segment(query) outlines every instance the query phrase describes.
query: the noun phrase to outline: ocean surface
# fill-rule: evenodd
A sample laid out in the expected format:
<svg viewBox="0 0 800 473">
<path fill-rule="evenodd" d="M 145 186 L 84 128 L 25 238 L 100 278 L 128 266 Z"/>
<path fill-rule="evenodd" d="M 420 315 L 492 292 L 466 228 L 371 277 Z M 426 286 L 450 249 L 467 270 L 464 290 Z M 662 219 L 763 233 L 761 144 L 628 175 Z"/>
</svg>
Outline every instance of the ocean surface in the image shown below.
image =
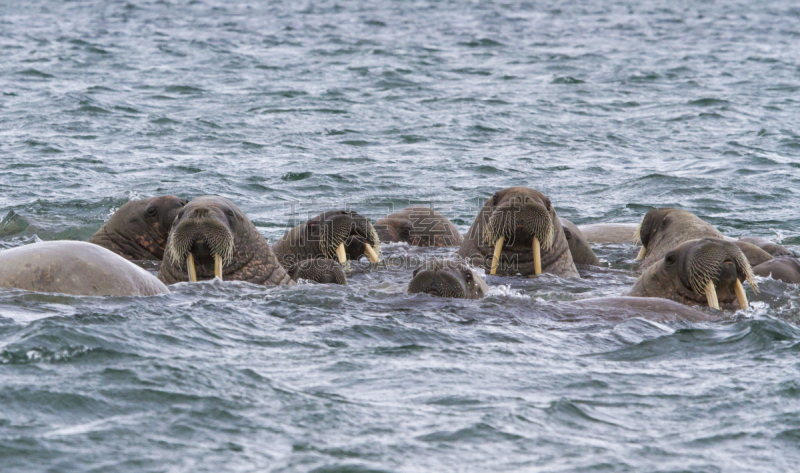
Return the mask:
<svg viewBox="0 0 800 473">
<path fill-rule="evenodd" d="M 293 225 L 325 210 L 351 208 L 373 220 L 411 204 L 433 204 L 465 233 L 485 199 L 501 188 L 522 184 L 548 194 L 560 215 L 577 223 L 638 222 L 650 208 L 671 206 L 693 211 L 729 236 L 761 235 L 800 251 L 800 5 L 791 1 L 353 1 L 35 1 L 0 3 L 0 218 L 14 212 L 0 228 L 0 249 L 53 239 L 86 240 L 127 200 L 158 195 L 223 195 L 237 203 L 271 242 Z M 347 287 L 305 284 L 271 289 L 231 281 L 179 284 L 166 297 L 94 298 L 0 290 L 0 471 L 107 472 L 681 472 L 796 471 L 800 460 L 800 288 L 763 278 L 748 311 L 728 312 L 722 322 L 657 322 L 631 314 L 618 319 L 569 308 L 570 300 L 620 294 L 636 280 L 633 245 L 596 246 L 605 267 L 582 271 L 583 279 L 487 277 L 491 295 L 477 302 L 405 294 L 412 268 L 402 262 L 453 253 L 394 244 L 382 247 L 391 269 L 357 266 Z"/>
</svg>

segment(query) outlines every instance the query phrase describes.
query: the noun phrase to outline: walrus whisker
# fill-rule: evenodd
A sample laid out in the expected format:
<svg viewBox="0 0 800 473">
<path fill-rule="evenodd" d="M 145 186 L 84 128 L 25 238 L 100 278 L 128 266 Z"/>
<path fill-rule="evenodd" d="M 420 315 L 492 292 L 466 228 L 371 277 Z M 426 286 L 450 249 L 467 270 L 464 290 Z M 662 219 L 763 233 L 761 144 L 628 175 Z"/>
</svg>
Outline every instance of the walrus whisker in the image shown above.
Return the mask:
<svg viewBox="0 0 800 473">
<path fill-rule="evenodd" d="M 749 305 L 742 283 L 737 279 L 735 285 L 735 293 L 739 303 L 741 309 L 747 309 Z"/>
<path fill-rule="evenodd" d="M 532 248 L 533 253 L 534 269 L 534 274 L 537 275 L 541 274 L 542 270 L 541 263 L 541 245 L 539 240 L 537 237 L 533 237 Z"/>
<path fill-rule="evenodd" d="M 215 254 L 214 257 L 214 271 L 215 277 L 220 278 L 218 279 L 223 280 L 223 259 L 219 254 Z"/>
<path fill-rule="evenodd" d="M 491 264 L 491 268 L 490 273 L 491 275 L 495 275 L 496 273 L 502 250 L 503 245 L 505 240 L 505 236 L 500 236 L 497 240 L 495 246 L 493 257 Z"/>
<path fill-rule="evenodd" d="M 373 248 L 369 243 L 365 243 L 365 247 L 364 254 L 367 256 L 371 263 L 377 263 L 381 260 L 380 259 L 377 254 Z"/>
<path fill-rule="evenodd" d="M 197 278 L 195 264 L 193 255 L 189 252 L 186 258 L 188 276 L 190 282 L 197 282 Z"/>
<path fill-rule="evenodd" d="M 720 306 L 719 304 L 715 286 L 712 280 L 708 280 L 705 290 L 705 293 L 709 307 L 720 310 Z"/>
</svg>

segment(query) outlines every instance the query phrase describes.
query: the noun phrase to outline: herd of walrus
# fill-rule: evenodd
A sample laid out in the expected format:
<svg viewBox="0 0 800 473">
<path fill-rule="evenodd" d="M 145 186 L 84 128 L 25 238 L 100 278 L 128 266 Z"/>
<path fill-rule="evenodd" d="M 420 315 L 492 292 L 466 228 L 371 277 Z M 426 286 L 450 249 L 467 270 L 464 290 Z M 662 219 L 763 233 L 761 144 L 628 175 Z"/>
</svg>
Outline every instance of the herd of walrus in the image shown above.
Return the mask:
<svg viewBox="0 0 800 473">
<path fill-rule="evenodd" d="M 270 245 L 241 210 L 227 198 L 206 195 L 189 201 L 171 195 L 131 201 L 122 206 L 87 242 L 69 241 L 40 242 L 0 251 L 0 287 L 42 292 L 97 296 L 150 296 L 169 292 L 167 285 L 213 279 L 243 281 L 266 286 L 292 284 L 301 279 L 321 283 L 347 284 L 348 263 L 364 256 L 372 263 L 381 263 L 381 242 L 403 242 L 415 246 L 460 247 L 452 257 L 430 259 L 413 271 L 407 292 L 454 298 L 477 299 L 487 295 L 488 286 L 475 267 L 491 275 L 534 277 L 544 272 L 563 278 L 580 277 L 578 266 L 600 264 L 590 244 L 639 243 L 640 277 L 622 297 L 601 298 L 583 303 L 622 305 L 682 314 L 687 312 L 677 307 L 706 306 L 719 310 L 749 307 L 744 282 L 757 292 L 754 274 L 794 284 L 800 283 L 800 265 L 787 248 L 758 237 L 745 237 L 735 240 L 723 236 L 715 227 L 689 212 L 671 208 L 650 209 L 639 224 L 593 224 L 579 227 L 559 217 L 549 198 L 532 188 L 513 187 L 497 191 L 481 208 L 466 236 L 462 236 L 448 219 L 428 206 L 412 206 L 372 223 L 355 211 L 327 211 L 288 231 L 280 240 Z M 157 277 L 135 263 L 145 260 L 160 261 Z"/>
</svg>

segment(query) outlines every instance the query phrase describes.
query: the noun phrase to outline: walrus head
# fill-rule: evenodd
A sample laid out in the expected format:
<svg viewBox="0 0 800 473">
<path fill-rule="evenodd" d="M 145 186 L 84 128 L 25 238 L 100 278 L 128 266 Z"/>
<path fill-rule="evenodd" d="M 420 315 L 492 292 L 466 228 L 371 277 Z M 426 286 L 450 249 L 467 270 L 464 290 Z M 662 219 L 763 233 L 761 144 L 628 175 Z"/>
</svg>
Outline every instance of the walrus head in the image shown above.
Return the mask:
<svg viewBox="0 0 800 473">
<path fill-rule="evenodd" d="M 517 271 L 511 266 L 533 266 L 520 272 L 536 275 L 542 273 L 542 268 L 552 264 L 565 253 L 569 253 L 560 222 L 549 199 L 537 190 L 521 187 L 512 187 L 498 192 L 487 202 L 470 230 L 467 239 L 479 239 L 478 251 L 488 251 L 491 255 L 490 274 L 495 274 L 499 267 L 505 272 Z M 462 256 L 474 257 L 468 253 L 466 241 L 459 252 Z M 569 267 L 576 275 L 570 256 Z M 547 253 L 547 260 L 543 263 L 543 253 Z M 504 262 L 501 256 L 510 260 Z M 558 248 L 553 246 L 558 241 Z"/>
<path fill-rule="evenodd" d="M 690 304 L 694 303 L 705 304 L 712 308 L 731 307 L 738 303 L 739 307 L 744 309 L 749 306 L 742 283 L 747 280 L 756 292 L 757 287 L 750 264 L 738 246 L 730 242 L 714 238 L 706 238 L 687 241 L 667 253 L 662 260 L 653 265 L 645 271 L 627 295 L 636 296 L 662 297 Z"/>
<path fill-rule="evenodd" d="M 460 246 L 464 239 L 453 224 L 448 219 L 432 208 L 427 206 L 411 206 L 378 220 L 375 224 L 375 228 L 382 242 L 404 242 L 414 246 L 428 246 L 445 247 Z"/>
<path fill-rule="evenodd" d="M 723 238 L 722 234 L 714 227 L 690 212 L 683 210 L 671 208 L 659 208 L 648 211 L 634 234 L 634 244 L 641 244 L 642 246 L 636 258 L 638 260 L 644 260 L 641 267 L 645 268 L 664 257 L 665 253 L 683 242 L 694 239 L 709 237 Z"/>
<path fill-rule="evenodd" d="M 189 202 L 173 195 L 166 195 L 145 199 L 130 201 L 121 206 L 101 228 L 90 238 L 89 242 L 102 246 L 130 260 L 162 260 L 164 253 L 165 245 L 174 220 L 181 208 Z"/>
<path fill-rule="evenodd" d="M 481 277 L 468 266 L 462 262 L 441 258 L 430 260 L 415 270 L 408 287 L 408 293 L 425 293 L 439 297 L 477 299 L 484 297 L 488 291 L 488 287 Z"/>
<path fill-rule="evenodd" d="M 246 219 L 238 208 L 226 198 L 206 196 L 194 199 L 180 211 L 174 223 L 168 240 L 167 253 L 172 265 L 187 270 L 189 281 L 197 281 L 197 268 L 201 267 L 206 269 L 203 273 L 210 273 L 209 268 L 213 267 L 213 276 L 223 279 L 223 268 L 232 262 L 236 244 L 234 236 L 238 226 L 242 225 L 242 218 Z"/>
<path fill-rule="evenodd" d="M 353 211 L 336 210 L 325 212 L 292 229 L 273 245 L 273 249 L 279 261 L 287 270 L 300 261 L 311 259 L 325 258 L 337 261 L 342 265 L 347 265 L 348 260 L 358 260 L 363 254 L 373 263 L 380 262 L 380 240 L 374 227 L 366 218 Z"/>
</svg>

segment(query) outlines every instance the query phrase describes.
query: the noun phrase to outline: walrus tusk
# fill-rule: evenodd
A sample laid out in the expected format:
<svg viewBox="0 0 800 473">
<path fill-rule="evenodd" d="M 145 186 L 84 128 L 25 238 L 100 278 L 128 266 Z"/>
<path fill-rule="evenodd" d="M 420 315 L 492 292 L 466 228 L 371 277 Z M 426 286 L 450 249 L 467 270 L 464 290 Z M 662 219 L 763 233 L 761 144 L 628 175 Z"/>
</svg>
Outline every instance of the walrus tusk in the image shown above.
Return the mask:
<svg viewBox="0 0 800 473">
<path fill-rule="evenodd" d="M 744 289 L 741 282 L 737 278 L 735 286 L 735 292 L 741 309 L 747 309 L 749 305 Z"/>
<path fill-rule="evenodd" d="M 491 263 L 491 267 L 490 274 L 495 275 L 496 273 L 505 238 L 504 236 L 500 236 L 496 243 L 493 258 Z"/>
<path fill-rule="evenodd" d="M 706 286 L 705 293 L 709 307 L 719 310 L 720 308 L 717 296 L 715 287 L 713 281 L 709 281 Z"/>
<path fill-rule="evenodd" d="M 643 260 L 645 257 L 647 252 L 645 247 L 643 245 L 635 259 L 638 260 Z"/>
<path fill-rule="evenodd" d="M 364 254 L 367 256 L 371 263 L 378 263 L 380 260 L 377 254 L 370 244 L 366 243 L 365 242 L 365 247 Z"/>
<path fill-rule="evenodd" d="M 532 246 L 534 266 L 534 271 L 535 275 L 539 275 L 542 271 L 541 264 L 541 245 L 539 239 L 536 237 L 533 238 Z"/>
<path fill-rule="evenodd" d="M 187 268 L 189 279 L 189 281 L 193 282 L 197 282 L 197 278 L 194 260 L 193 255 L 189 253 L 186 260 L 187 264 Z"/>
<path fill-rule="evenodd" d="M 214 257 L 214 271 L 215 277 L 220 278 L 218 279 L 223 280 L 223 270 L 222 272 L 223 265 L 223 261 L 221 256 L 215 254 Z"/>
<path fill-rule="evenodd" d="M 344 242 L 343 242 L 337 247 L 336 252 L 337 256 L 340 264 L 344 265 L 345 264 L 347 259 L 345 249 Z"/>
</svg>

